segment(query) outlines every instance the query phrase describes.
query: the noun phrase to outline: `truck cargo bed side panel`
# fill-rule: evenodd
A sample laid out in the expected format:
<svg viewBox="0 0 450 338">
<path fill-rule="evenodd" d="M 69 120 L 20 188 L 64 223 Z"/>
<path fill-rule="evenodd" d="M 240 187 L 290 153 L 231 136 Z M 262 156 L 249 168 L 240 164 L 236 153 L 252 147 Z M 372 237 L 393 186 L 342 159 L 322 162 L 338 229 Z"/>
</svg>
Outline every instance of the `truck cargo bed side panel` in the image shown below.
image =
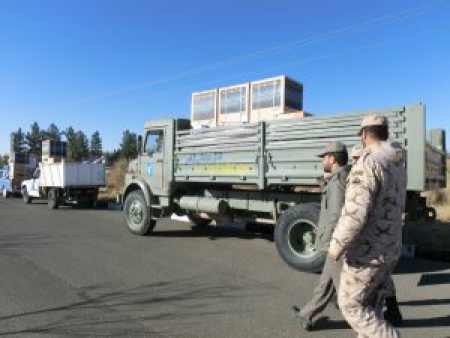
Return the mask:
<svg viewBox="0 0 450 338">
<path fill-rule="evenodd" d="M 264 189 L 264 175 L 262 162 L 264 139 L 264 130 L 262 122 L 257 124 L 247 124 L 209 129 L 202 129 L 177 132 L 175 143 L 174 165 L 175 167 L 174 176 L 175 182 L 202 182 L 244 184 L 256 184 L 260 189 Z"/>
<path fill-rule="evenodd" d="M 46 164 L 42 165 L 41 174 L 41 185 L 43 186 L 64 188 L 71 187 L 91 187 L 104 186 L 106 182 L 105 175 L 105 168 L 103 164 L 88 164 L 82 163 L 60 162 L 62 163 Z"/>
<path fill-rule="evenodd" d="M 297 185 L 318 185 L 318 179 L 323 176 L 322 159 L 316 156 L 328 142 L 339 141 L 345 143 L 350 153 L 352 147 L 360 142 L 359 132 L 362 120 L 367 113 L 379 113 L 388 116 L 391 140 L 395 140 L 405 146 L 405 119 L 404 108 L 389 110 L 364 112 L 339 115 L 308 117 L 292 120 L 267 122 L 267 140 L 266 147 L 267 175 L 267 186 L 284 184 Z"/>
</svg>

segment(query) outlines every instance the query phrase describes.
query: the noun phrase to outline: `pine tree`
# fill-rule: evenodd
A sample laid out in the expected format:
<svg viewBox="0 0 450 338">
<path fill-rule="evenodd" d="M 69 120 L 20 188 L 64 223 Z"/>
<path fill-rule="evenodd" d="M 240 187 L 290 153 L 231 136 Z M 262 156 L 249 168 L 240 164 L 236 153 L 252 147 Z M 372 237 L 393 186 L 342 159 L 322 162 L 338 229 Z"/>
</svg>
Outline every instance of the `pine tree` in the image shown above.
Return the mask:
<svg viewBox="0 0 450 338">
<path fill-rule="evenodd" d="M 91 136 L 90 145 L 90 155 L 94 157 L 101 157 L 103 153 L 102 146 L 102 139 L 101 139 L 99 131 L 97 131 Z"/>
<path fill-rule="evenodd" d="M 67 144 L 67 154 L 69 158 L 73 158 L 73 154 L 76 146 L 75 145 L 76 133 L 73 127 L 69 126 L 63 133 L 63 134 L 65 137 Z"/>
<path fill-rule="evenodd" d="M 61 134 L 58 127 L 53 123 L 50 125 L 45 133 L 45 138 L 46 140 L 59 141 L 61 140 Z"/>
<path fill-rule="evenodd" d="M 12 133 L 12 150 L 17 153 L 24 153 L 26 149 L 26 146 L 25 135 L 21 128 L 20 127 L 17 131 Z"/>
<path fill-rule="evenodd" d="M 128 130 L 127 130 L 123 133 L 123 137 L 122 142 L 120 146 L 120 150 L 121 156 L 127 159 L 127 160 L 136 158 L 138 153 L 137 146 L 137 134 L 133 133 Z"/>
<path fill-rule="evenodd" d="M 43 134 L 37 122 L 34 122 L 30 127 L 30 131 L 28 132 L 26 136 L 26 140 L 30 153 L 33 154 L 37 156 L 41 156 L 42 152 L 42 138 Z"/>
<path fill-rule="evenodd" d="M 81 131 L 77 131 L 75 135 L 74 139 L 72 143 L 71 152 L 71 158 L 77 161 L 80 161 L 88 157 L 89 153 L 89 143 L 88 139 L 85 134 Z"/>
<path fill-rule="evenodd" d="M 104 157 L 105 155 L 107 165 L 111 166 L 120 158 L 121 154 L 120 150 L 118 149 L 116 149 L 112 151 L 105 151 L 104 153 Z"/>
</svg>

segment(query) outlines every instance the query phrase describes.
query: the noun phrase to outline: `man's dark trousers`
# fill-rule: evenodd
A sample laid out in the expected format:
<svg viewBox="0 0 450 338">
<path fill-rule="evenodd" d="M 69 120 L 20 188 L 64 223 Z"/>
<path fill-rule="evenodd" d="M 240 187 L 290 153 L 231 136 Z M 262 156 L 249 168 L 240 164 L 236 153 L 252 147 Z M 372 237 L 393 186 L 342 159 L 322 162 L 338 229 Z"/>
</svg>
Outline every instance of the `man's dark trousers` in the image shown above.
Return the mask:
<svg viewBox="0 0 450 338">
<path fill-rule="evenodd" d="M 324 310 L 338 289 L 339 288 L 340 276 L 342 268 L 342 260 L 337 261 L 339 262 L 334 262 L 327 257 L 317 286 L 313 292 L 313 296 L 311 300 L 300 310 L 300 315 L 305 318 L 311 319 Z"/>
</svg>

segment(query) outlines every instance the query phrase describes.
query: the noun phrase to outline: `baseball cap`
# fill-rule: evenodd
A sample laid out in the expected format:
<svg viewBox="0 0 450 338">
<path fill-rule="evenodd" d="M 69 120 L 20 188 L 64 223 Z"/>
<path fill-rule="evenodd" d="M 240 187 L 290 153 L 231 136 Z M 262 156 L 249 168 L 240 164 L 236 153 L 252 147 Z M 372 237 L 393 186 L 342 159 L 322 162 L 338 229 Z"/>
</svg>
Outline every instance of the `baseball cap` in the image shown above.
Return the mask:
<svg viewBox="0 0 450 338">
<path fill-rule="evenodd" d="M 321 152 L 316 155 L 319 157 L 326 157 L 324 156 L 330 153 L 334 153 L 347 152 L 347 149 L 345 145 L 341 142 L 329 142 Z"/>
<path fill-rule="evenodd" d="M 361 135 L 363 128 L 370 126 L 386 126 L 388 125 L 388 121 L 386 117 L 382 115 L 378 114 L 373 114 L 364 118 L 362 122 L 361 127 L 357 135 Z"/>
</svg>

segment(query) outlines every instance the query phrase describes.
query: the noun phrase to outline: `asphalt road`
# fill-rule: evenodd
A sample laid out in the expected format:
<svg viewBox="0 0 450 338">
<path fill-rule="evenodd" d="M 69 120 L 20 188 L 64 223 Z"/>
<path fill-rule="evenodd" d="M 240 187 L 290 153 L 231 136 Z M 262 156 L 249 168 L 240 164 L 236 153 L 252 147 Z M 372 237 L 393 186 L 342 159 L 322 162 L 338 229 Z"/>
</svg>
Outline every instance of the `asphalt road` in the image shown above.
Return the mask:
<svg viewBox="0 0 450 338">
<path fill-rule="evenodd" d="M 187 223 L 171 221 L 160 221 L 151 237 L 132 236 L 124 227 L 120 213 L 116 211 L 63 208 L 50 212 L 45 204 L 23 205 L 20 200 L 0 200 L 0 336 L 15 337 L 98 337 L 272 337 L 353 337 L 353 334 L 336 309 L 329 307 L 318 321 L 314 332 L 304 333 L 289 315 L 289 307 L 294 304 L 302 304 L 308 300 L 318 279 L 317 275 L 297 272 L 287 267 L 278 256 L 270 235 L 213 228 L 193 231 Z M 405 319 L 405 327 L 401 329 L 403 337 L 450 337 L 450 264 L 416 259 L 409 259 L 402 262 L 394 276 Z"/>
</svg>

